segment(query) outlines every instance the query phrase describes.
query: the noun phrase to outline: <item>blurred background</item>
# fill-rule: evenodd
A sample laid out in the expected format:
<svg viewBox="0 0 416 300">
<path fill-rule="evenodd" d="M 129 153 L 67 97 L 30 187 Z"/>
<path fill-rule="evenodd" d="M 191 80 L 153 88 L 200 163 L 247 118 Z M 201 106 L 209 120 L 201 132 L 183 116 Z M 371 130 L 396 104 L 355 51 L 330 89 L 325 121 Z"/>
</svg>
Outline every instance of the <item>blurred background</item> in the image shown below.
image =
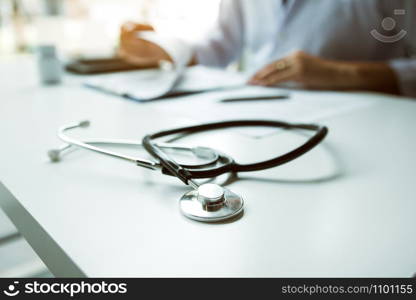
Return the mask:
<svg viewBox="0 0 416 300">
<path fill-rule="evenodd" d="M 106 55 L 113 52 L 118 42 L 118 36 L 120 25 L 127 21 L 132 21 L 150 23 L 160 32 L 169 35 L 181 37 L 188 40 L 195 40 L 208 29 L 217 15 L 220 0 L 114 0 L 0 0 L 0 55 L 13 54 L 19 52 L 32 52 L 38 44 L 52 44 L 56 45 L 61 55 L 72 58 L 89 56 Z"/>
<path fill-rule="evenodd" d="M 120 25 L 127 21 L 151 23 L 156 30 L 167 35 L 180 37 L 191 41 L 199 38 L 213 23 L 217 15 L 220 0 L 66 0 L 0 0 L 0 56 L 13 56 L 34 53 L 38 45 L 52 44 L 56 46 L 61 59 L 67 59 L 109 56 L 113 54 L 117 46 Z M 0 208 L 0 277 L 49 277 L 53 276 Z"/>
</svg>

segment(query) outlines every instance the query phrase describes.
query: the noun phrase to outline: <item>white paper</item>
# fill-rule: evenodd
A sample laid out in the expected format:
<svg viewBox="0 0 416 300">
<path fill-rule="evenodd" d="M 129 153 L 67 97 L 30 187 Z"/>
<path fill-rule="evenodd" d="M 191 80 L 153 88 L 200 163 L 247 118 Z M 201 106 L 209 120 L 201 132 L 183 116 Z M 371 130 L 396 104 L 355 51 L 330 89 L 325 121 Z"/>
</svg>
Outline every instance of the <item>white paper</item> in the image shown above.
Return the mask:
<svg viewBox="0 0 416 300">
<path fill-rule="evenodd" d="M 360 94 L 350 93 L 321 92 L 299 91 L 291 91 L 275 88 L 248 87 L 248 86 L 240 89 L 209 93 L 203 95 L 193 96 L 180 101 L 165 101 L 162 103 L 153 103 L 154 107 L 164 112 L 200 123 L 228 120 L 244 119 L 277 120 L 292 122 L 317 122 L 323 119 L 362 108 L 376 103 L 376 97 L 369 94 L 364 97 Z M 249 96 L 266 96 L 287 94 L 291 94 L 289 99 L 256 101 L 249 101 L 225 103 L 219 102 L 219 99 Z M 244 132 L 253 137 L 261 137 L 277 131 L 271 128 L 245 128 L 238 131 Z"/>
<path fill-rule="evenodd" d="M 195 66 L 182 70 L 173 70 L 169 71 L 156 69 L 124 72 L 92 76 L 83 83 L 90 87 L 96 88 L 105 92 L 128 97 L 143 101 L 151 100 L 179 93 L 198 92 L 219 89 L 229 88 L 245 84 L 245 77 L 241 74 L 199 66 Z"/>
</svg>

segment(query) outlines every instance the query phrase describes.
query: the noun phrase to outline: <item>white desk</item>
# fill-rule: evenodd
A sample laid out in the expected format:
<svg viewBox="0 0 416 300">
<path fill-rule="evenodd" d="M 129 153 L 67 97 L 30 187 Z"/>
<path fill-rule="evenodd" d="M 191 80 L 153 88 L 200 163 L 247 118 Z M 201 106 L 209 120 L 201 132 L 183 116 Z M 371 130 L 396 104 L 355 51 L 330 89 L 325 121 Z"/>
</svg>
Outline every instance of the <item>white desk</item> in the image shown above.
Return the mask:
<svg viewBox="0 0 416 300">
<path fill-rule="evenodd" d="M 142 105 L 79 87 L 77 78 L 67 78 L 64 85 L 42 88 L 35 81 L 34 66 L 29 58 L 1 60 L 0 135 L 0 180 L 10 193 L 0 198 L 1 206 L 52 272 L 58 276 L 280 276 L 284 277 L 363 276 L 410 276 L 416 272 L 416 187 L 415 182 L 416 156 L 416 101 L 366 94 L 350 95 L 364 99 L 378 97 L 377 104 L 320 121 L 331 129 L 324 146 L 319 147 L 297 161 L 270 171 L 242 176 L 261 176 L 266 180 L 239 180 L 229 186 L 232 190 L 245 196 L 246 208 L 244 216 L 235 222 L 226 224 L 205 224 L 188 220 L 179 213 L 177 200 L 186 189 L 176 180 L 115 160 L 80 151 L 67 156 L 58 164 L 49 163 L 45 154 L 47 150 L 60 144 L 55 134 L 58 127 L 68 122 L 91 118 L 94 127 L 78 134 L 91 137 L 139 138 L 145 133 L 187 122 L 183 119 L 160 112 L 151 104 Z M 249 157 L 280 145 L 286 138 L 282 135 L 255 140 L 235 132 L 227 132 L 207 140 L 228 152 L 238 147 L 238 154 Z M 309 95 L 311 101 L 325 94 L 314 92 Z M 331 94 L 336 102 L 337 94 Z"/>
</svg>

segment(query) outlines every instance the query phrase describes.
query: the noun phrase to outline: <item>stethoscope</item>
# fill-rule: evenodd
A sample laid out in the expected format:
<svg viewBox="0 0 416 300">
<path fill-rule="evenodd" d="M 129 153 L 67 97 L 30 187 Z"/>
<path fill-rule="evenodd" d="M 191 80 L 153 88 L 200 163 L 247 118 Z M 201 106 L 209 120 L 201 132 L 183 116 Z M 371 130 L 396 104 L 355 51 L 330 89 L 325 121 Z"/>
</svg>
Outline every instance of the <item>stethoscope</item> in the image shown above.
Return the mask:
<svg viewBox="0 0 416 300">
<path fill-rule="evenodd" d="M 226 173 L 249 172 L 272 168 L 294 160 L 312 149 L 324 139 L 328 132 L 327 127 L 314 124 L 296 124 L 279 121 L 259 120 L 236 120 L 234 121 L 226 121 L 189 126 L 166 130 L 147 135 L 139 142 L 124 140 L 115 140 L 93 139 L 84 141 L 75 139 L 67 135 L 66 131 L 77 128 L 84 128 L 89 126 L 89 120 L 61 127 L 58 132 L 58 137 L 66 143 L 58 149 L 50 150 L 47 154 L 53 163 L 59 161 L 62 154 L 74 146 L 130 162 L 142 167 L 153 170 L 158 170 L 167 175 L 175 176 L 185 184 L 190 186 L 194 189 L 186 193 L 179 199 L 180 211 L 188 218 L 203 222 L 214 222 L 227 220 L 240 215 L 244 208 L 244 202 L 241 196 L 220 185 L 212 183 L 197 184 L 196 179 L 213 178 Z M 250 164 L 239 164 L 230 156 L 217 150 L 207 147 L 191 147 L 179 145 L 172 143 L 156 143 L 155 139 L 178 134 L 192 134 L 207 131 L 235 127 L 247 127 L 249 126 L 274 127 L 278 128 L 307 130 L 316 132 L 306 142 L 289 152 L 271 159 Z M 150 160 L 122 154 L 99 147 L 99 145 L 119 145 L 143 147 L 155 160 Z M 174 159 L 167 152 L 176 151 L 190 154 L 194 157 L 194 161 L 180 161 L 180 159 Z"/>
</svg>

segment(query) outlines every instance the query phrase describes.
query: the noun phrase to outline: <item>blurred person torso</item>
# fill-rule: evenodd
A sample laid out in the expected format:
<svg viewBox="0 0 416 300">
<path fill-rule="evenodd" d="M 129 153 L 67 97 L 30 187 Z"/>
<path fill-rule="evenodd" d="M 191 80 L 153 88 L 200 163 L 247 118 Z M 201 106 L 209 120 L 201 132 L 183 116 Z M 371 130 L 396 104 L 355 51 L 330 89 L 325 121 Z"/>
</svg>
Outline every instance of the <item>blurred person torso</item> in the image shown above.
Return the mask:
<svg viewBox="0 0 416 300">
<path fill-rule="evenodd" d="M 376 30 L 386 36 L 394 36 L 404 29 L 409 30 L 409 19 L 416 6 L 413 5 L 412 11 L 407 11 L 409 1 L 404 0 L 259 0 L 223 0 L 216 30 L 211 31 L 211 37 L 196 46 L 198 59 L 203 64 L 222 67 L 239 58 L 243 48 L 248 58 L 245 63 L 245 69 L 253 70 L 269 62 L 283 57 L 296 50 L 302 50 L 311 54 L 325 58 L 349 61 L 383 61 L 406 57 L 410 57 L 414 51 L 410 45 L 411 33 L 393 43 L 382 42 L 371 35 L 371 31 Z M 391 17 L 395 23 L 389 23 L 394 27 L 388 30 L 383 28 L 382 24 L 384 17 Z M 405 14 L 395 15 L 395 10 L 405 11 Z"/>
</svg>

